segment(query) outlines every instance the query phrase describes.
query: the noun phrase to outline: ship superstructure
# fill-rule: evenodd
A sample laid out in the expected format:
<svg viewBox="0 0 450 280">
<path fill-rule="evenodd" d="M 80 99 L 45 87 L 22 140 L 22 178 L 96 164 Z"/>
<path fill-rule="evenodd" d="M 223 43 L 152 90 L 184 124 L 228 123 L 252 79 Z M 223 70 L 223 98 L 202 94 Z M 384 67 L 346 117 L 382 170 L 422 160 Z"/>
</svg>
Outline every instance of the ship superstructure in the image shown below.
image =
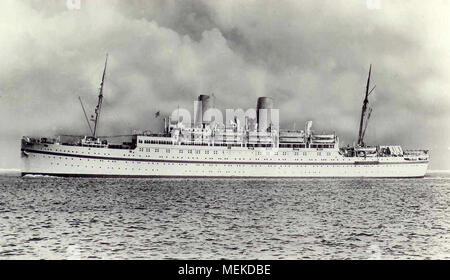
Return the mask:
<svg viewBox="0 0 450 280">
<path fill-rule="evenodd" d="M 92 134 L 78 139 L 64 140 L 60 137 L 56 138 L 39 138 L 23 137 L 22 142 L 23 174 L 62 176 L 128 177 L 424 177 L 429 161 L 428 151 L 423 150 L 405 151 L 399 146 L 394 145 L 376 146 L 367 146 L 363 140 L 371 110 L 368 106 L 368 98 L 373 89 L 369 92 L 370 70 L 362 112 L 357 145 L 340 147 L 339 139 L 335 133 L 315 133 L 312 127 L 312 122 L 308 121 L 303 129 L 283 130 L 279 128 L 274 117 L 274 100 L 269 97 L 258 97 L 256 109 L 256 117 L 244 116 L 234 118 L 227 123 L 222 123 L 213 118 L 215 106 L 215 96 L 200 95 L 196 103 L 193 122 L 184 122 L 176 115 L 164 119 L 165 126 L 163 133 L 134 133 L 127 142 L 113 143 L 107 137 L 97 137 L 98 122 L 102 105 L 106 66 L 105 62 L 93 130 L 86 116 Z"/>
</svg>

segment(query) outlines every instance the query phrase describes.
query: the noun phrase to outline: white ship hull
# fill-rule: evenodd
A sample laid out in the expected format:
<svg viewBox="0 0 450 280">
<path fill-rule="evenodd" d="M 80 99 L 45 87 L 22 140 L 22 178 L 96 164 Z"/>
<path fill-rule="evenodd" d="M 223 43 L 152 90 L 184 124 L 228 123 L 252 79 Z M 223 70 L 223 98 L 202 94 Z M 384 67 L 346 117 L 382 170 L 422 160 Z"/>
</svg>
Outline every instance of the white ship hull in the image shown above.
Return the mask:
<svg viewBox="0 0 450 280">
<path fill-rule="evenodd" d="M 81 176 L 104 177 L 291 177 L 295 178 L 322 177 L 423 177 L 427 171 L 428 160 L 407 160 L 402 157 L 345 157 L 340 154 L 338 149 L 285 149 L 273 150 L 261 148 L 250 149 L 243 147 L 179 146 L 150 145 L 146 148 L 137 148 L 133 150 L 104 148 L 94 148 L 37 143 L 22 149 L 23 153 L 22 175 Z"/>
</svg>

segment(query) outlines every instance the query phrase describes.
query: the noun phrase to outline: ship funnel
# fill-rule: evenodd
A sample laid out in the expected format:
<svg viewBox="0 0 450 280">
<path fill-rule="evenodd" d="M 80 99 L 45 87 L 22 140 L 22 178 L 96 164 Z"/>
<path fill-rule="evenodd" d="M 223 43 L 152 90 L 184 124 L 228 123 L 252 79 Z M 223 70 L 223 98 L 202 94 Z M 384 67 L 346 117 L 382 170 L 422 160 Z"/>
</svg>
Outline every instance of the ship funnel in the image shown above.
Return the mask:
<svg viewBox="0 0 450 280">
<path fill-rule="evenodd" d="M 312 127 L 312 121 L 307 121 L 305 125 L 305 132 L 307 137 L 310 137 L 312 133 L 311 129 Z"/>
<path fill-rule="evenodd" d="M 259 97 L 257 101 L 257 119 L 258 131 L 262 132 L 266 132 L 272 123 L 271 114 L 272 116 L 273 103 L 274 103 L 272 98 L 268 97 Z"/>
<path fill-rule="evenodd" d="M 204 120 L 205 116 L 205 112 L 209 110 L 210 109 L 214 108 L 214 98 L 208 95 L 203 95 L 203 94 L 198 96 L 197 108 L 196 117 L 196 124 L 204 124 L 209 122 L 205 121 Z"/>
</svg>

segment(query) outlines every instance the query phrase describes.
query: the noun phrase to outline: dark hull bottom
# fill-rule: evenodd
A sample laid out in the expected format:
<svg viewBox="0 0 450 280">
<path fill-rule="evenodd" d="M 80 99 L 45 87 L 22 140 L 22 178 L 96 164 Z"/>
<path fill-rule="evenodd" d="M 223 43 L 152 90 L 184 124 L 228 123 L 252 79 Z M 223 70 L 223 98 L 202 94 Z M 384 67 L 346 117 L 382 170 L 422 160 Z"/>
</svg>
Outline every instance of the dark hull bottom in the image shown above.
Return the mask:
<svg viewBox="0 0 450 280">
<path fill-rule="evenodd" d="M 392 179 L 423 178 L 426 176 L 396 177 L 344 177 L 346 176 L 338 177 L 321 176 L 315 177 L 274 177 L 266 176 L 268 177 L 260 176 L 256 177 L 248 176 L 171 176 L 149 175 L 121 175 L 99 174 L 80 174 L 58 173 L 34 173 L 22 172 L 21 175 L 22 177 L 28 175 L 41 176 L 64 177 L 87 178 L 220 178 L 224 179 L 231 178 L 242 178 L 257 179 L 261 178 L 270 179 L 287 179 L 285 178 L 294 179 L 306 179 L 329 178 L 333 178 L 352 179 L 356 178 L 363 179 L 375 179 L 379 178 Z"/>
</svg>

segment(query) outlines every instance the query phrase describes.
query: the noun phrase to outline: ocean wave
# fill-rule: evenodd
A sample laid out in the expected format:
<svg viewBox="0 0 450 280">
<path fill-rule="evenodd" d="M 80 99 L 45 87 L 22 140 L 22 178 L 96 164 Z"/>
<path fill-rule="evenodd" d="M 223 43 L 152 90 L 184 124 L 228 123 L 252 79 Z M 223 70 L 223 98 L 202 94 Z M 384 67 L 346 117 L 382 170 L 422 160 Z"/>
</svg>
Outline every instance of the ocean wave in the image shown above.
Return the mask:
<svg viewBox="0 0 450 280">
<path fill-rule="evenodd" d="M 449 180 L 450 178 L 450 177 L 433 176 L 432 176 L 428 176 L 430 177 L 426 177 L 422 178 L 425 180 Z"/>
<path fill-rule="evenodd" d="M 0 168 L 0 174 L 3 173 L 8 173 L 17 172 L 21 172 L 21 169 L 4 169 Z"/>
<path fill-rule="evenodd" d="M 27 178 L 58 178 L 57 176 L 43 175 L 27 174 L 22 177 Z"/>
<path fill-rule="evenodd" d="M 441 173 L 450 173 L 450 170 L 428 170 L 426 173 L 428 174 Z"/>
<path fill-rule="evenodd" d="M 21 174 L 21 170 L 19 169 L 0 169 L 0 176 L 19 176 Z"/>
</svg>

